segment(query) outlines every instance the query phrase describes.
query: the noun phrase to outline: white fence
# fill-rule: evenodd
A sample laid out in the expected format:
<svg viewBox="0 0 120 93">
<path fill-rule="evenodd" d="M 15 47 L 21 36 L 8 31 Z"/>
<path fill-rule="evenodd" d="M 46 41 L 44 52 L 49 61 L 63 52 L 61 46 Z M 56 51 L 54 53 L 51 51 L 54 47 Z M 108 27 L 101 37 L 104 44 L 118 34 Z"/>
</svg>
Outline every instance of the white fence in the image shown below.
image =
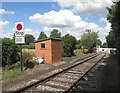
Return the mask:
<svg viewBox="0 0 120 93">
<path fill-rule="evenodd" d="M 97 47 L 96 52 L 106 52 L 110 53 L 110 50 L 113 50 L 111 49 L 116 50 L 116 48 L 98 48 Z"/>
</svg>

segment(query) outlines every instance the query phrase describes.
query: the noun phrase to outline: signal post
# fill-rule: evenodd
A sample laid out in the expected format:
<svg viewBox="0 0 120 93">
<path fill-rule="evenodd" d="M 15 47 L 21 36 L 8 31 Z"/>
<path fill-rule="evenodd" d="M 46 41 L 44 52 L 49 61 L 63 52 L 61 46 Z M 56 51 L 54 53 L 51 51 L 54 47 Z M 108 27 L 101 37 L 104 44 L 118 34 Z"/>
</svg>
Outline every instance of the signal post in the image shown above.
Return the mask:
<svg viewBox="0 0 120 93">
<path fill-rule="evenodd" d="M 23 71 L 22 64 L 22 44 L 25 43 L 24 30 L 24 22 L 22 21 L 20 22 L 15 22 L 15 43 L 20 44 L 20 55 L 21 67 L 21 71 Z"/>
</svg>

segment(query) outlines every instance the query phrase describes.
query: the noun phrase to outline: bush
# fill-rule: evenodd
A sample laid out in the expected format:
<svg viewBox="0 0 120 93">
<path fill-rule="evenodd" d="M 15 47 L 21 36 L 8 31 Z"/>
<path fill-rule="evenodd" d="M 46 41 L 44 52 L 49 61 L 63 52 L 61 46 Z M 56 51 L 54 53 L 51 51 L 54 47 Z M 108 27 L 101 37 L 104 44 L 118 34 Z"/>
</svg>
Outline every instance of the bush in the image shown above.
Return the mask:
<svg viewBox="0 0 120 93">
<path fill-rule="evenodd" d="M 35 45 L 22 45 L 22 48 L 29 49 L 35 49 Z"/>
<path fill-rule="evenodd" d="M 74 50 L 75 55 L 79 56 L 77 55 L 83 55 L 83 52 L 79 49 L 75 49 L 77 50 Z"/>
<path fill-rule="evenodd" d="M 74 52 L 73 52 L 76 47 L 75 48 L 76 42 L 76 38 L 73 36 L 68 34 L 66 35 L 61 38 L 63 51 L 64 51 L 63 54 L 64 57 L 70 57 L 74 55 Z"/>
<path fill-rule="evenodd" d="M 5 67 L 7 65 L 11 65 L 17 62 L 17 60 L 18 62 L 20 58 L 19 57 L 19 50 L 18 45 L 14 43 L 14 41 L 9 38 L 6 38 L 2 39 L 2 66 Z"/>
<path fill-rule="evenodd" d="M 28 50 L 24 50 L 22 53 L 22 59 L 26 68 L 33 68 L 35 65 L 36 64 L 38 63 L 35 61 L 33 61 L 33 57 L 35 56 L 34 53 L 33 53 Z"/>
<path fill-rule="evenodd" d="M 88 53 L 88 49 L 83 49 L 84 53 L 87 54 Z"/>
</svg>

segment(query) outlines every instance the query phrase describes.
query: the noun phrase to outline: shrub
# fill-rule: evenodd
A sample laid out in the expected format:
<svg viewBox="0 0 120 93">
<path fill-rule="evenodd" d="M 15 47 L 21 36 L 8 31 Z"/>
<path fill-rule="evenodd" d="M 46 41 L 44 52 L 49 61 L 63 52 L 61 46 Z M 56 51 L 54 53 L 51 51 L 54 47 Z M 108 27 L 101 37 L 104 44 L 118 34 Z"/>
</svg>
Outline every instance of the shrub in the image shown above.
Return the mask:
<svg viewBox="0 0 120 93">
<path fill-rule="evenodd" d="M 29 49 L 35 49 L 35 45 L 22 45 L 22 48 Z"/>
<path fill-rule="evenodd" d="M 35 65 L 36 64 L 38 63 L 35 61 L 33 61 L 33 57 L 35 56 L 34 53 L 30 52 L 29 48 L 28 50 L 23 49 L 25 50 L 22 52 L 22 59 L 26 68 L 33 68 Z"/>
<path fill-rule="evenodd" d="M 76 42 L 76 38 L 73 36 L 68 34 L 66 35 L 61 38 L 63 51 L 65 51 L 63 53 L 64 57 L 70 57 L 74 55 L 74 52 L 73 52 L 76 47 L 75 48 Z"/>
<path fill-rule="evenodd" d="M 74 50 L 75 55 L 79 56 L 77 55 L 83 55 L 83 52 L 79 49 L 75 49 L 77 50 Z"/>
<path fill-rule="evenodd" d="M 88 49 L 85 49 L 83 50 L 86 55 L 88 53 Z"/>
<path fill-rule="evenodd" d="M 11 65 L 17 62 L 17 60 L 18 62 L 20 58 L 19 57 L 19 50 L 18 45 L 14 43 L 14 41 L 9 38 L 6 38 L 2 39 L 2 66 Z"/>
</svg>

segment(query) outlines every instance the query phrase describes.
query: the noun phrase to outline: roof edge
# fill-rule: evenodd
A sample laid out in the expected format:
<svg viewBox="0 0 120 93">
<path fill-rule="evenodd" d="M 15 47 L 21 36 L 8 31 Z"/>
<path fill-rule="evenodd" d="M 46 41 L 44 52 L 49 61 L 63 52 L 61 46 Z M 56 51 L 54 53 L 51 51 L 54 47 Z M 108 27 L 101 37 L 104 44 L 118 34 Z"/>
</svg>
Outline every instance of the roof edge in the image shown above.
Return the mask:
<svg viewBox="0 0 120 93">
<path fill-rule="evenodd" d="M 35 43 L 43 41 L 50 40 L 50 39 L 53 40 L 61 41 L 61 39 L 59 38 L 55 38 L 49 37 L 51 38 L 47 38 L 35 41 Z"/>
</svg>

